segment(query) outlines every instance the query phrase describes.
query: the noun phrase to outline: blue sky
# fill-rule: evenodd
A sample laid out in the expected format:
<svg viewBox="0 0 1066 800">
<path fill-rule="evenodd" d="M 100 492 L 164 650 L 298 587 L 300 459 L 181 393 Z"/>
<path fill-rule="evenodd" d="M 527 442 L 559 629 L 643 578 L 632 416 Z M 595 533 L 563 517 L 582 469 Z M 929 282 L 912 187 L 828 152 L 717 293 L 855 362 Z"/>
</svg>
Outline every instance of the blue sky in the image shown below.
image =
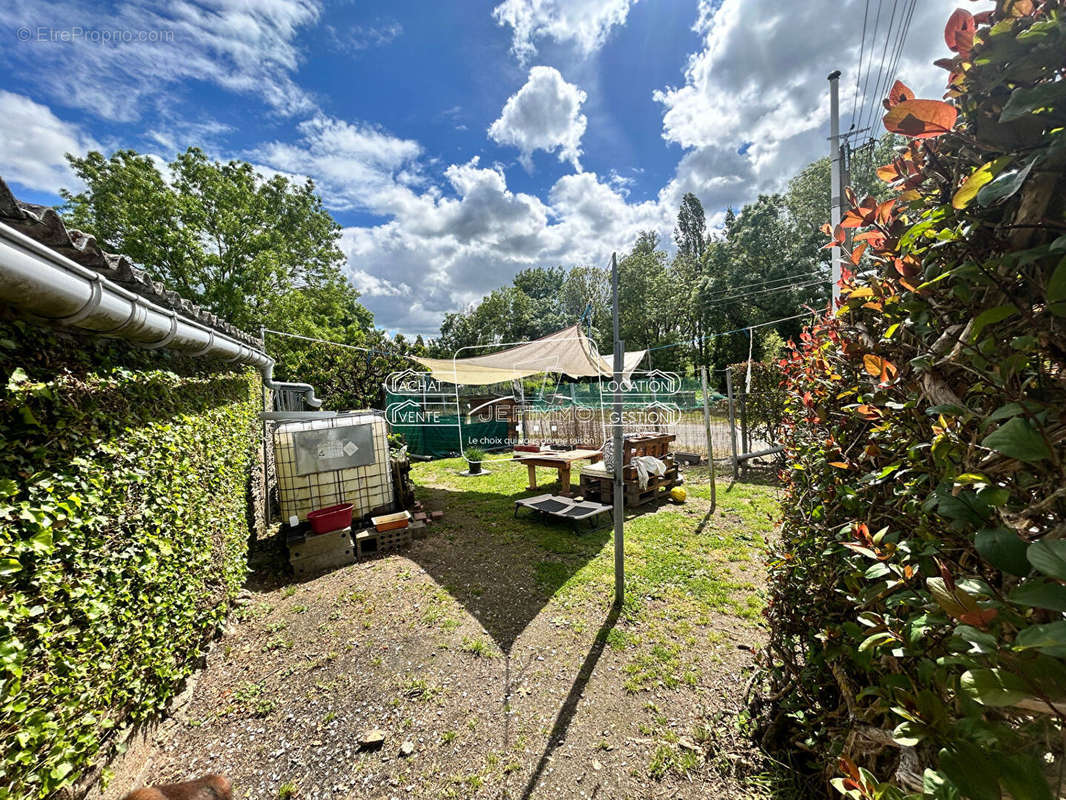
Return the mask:
<svg viewBox="0 0 1066 800">
<path fill-rule="evenodd" d="M 342 226 L 349 273 L 379 325 L 396 332 L 434 334 L 444 313 L 465 307 L 527 266 L 605 264 L 612 251 L 629 249 L 639 230 L 656 229 L 667 241 L 682 193 L 694 190 L 714 224 L 726 209 L 778 188 L 828 146 L 827 73 L 840 68 L 845 127 L 850 122 L 864 13 L 884 12 L 879 38 L 871 40 L 875 82 L 895 0 L 806 0 L 496 0 L 492 2 L 392 2 L 301 0 L 114 0 L 110 2 L 10 0 L 0 10 L 0 143 L 0 173 L 22 200 L 53 204 L 60 187 L 78 188 L 62 154 L 129 147 L 166 161 L 193 144 L 219 159 L 244 158 L 264 171 L 314 179 L 328 208 Z M 954 2 L 920 0 L 896 72 L 922 96 L 939 96 L 945 75 L 929 63 L 947 52 L 940 34 Z M 866 106 L 873 117 L 872 89 Z"/>
</svg>

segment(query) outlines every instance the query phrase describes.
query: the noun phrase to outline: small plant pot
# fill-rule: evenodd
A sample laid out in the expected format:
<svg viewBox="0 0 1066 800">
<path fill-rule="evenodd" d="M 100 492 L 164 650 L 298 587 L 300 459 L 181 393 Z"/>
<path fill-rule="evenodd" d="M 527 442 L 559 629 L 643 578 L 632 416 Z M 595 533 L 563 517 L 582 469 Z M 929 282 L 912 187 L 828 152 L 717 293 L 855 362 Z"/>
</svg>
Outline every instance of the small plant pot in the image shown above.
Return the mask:
<svg viewBox="0 0 1066 800">
<path fill-rule="evenodd" d="M 467 461 L 468 465 L 469 473 L 473 475 L 480 474 L 482 473 L 482 461 Z"/>
</svg>

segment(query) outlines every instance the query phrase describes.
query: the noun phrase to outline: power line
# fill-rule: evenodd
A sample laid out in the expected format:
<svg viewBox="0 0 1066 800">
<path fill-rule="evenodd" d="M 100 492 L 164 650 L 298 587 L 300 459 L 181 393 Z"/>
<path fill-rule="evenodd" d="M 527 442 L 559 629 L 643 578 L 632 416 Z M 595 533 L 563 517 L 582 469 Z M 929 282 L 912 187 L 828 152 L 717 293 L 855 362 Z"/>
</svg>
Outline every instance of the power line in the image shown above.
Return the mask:
<svg viewBox="0 0 1066 800">
<path fill-rule="evenodd" d="M 756 295 L 772 292 L 804 288 L 825 283 L 825 277 L 820 277 L 817 279 L 804 283 L 783 285 L 739 294 L 712 298 L 701 305 L 705 306 L 714 305 L 731 300 L 744 300 Z"/>
<path fill-rule="evenodd" d="M 866 75 L 863 86 L 862 100 L 859 107 L 860 113 L 860 127 L 866 108 L 867 96 L 872 68 L 873 55 L 872 53 L 867 65 Z M 873 32 L 871 36 L 871 51 L 876 41 L 882 6 L 882 0 L 878 0 L 878 4 Z"/>
<path fill-rule="evenodd" d="M 647 352 L 675 347 L 684 346 L 699 342 L 737 333 L 745 332 L 759 328 L 797 319 L 809 316 L 815 316 L 821 313 L 820 311 L 808 310 L 801 313 L 786 317 L 756 324 L 737 329 L 709 334 L 691 341 L 681 341 L 649 348 Z"/>
<path fill-rule="evenodd" d="M 895 23 L 899 0 L 893 0 L 892 11 L 890 16 L 879 66 L 874 85 L 874 89 L 869 106 L 869 121 L 865 124 L 871 124 L 878 104 L 883 94 L 882 85 L 884 81 L 886 60 L 894 38 L 893 28 Z"/>
<path fill-rule="evenodd" d="M 917 3 L 917 0 L 911 0 L 910 6 L 905 12 L 905 19 L 899 41 L 894 58 L 890 64 L 889 75 L 891 76 L 896 74 L 903 52 Z"/>
<path fill-rule="evenodd" d="M 853 106 L 851 114 L 851 121 L 850 128 L 852 131 L 855 127 L 855 115 L 859 92 L 859 85 L 862 69 L 866 39 L 867 23 L 869 7 L 869 0 L 866 0 L 864 14 L 862 36 L 860 48 L 860 55 L 858 67 L 856 71 L 856 76 L 855 89 L 853 95 Z"/>
<path fill-rule="evenodd" d="M 748 284 L 735 285 L 723 290 L 725 292 L 731 292 L 740 289 L 791 280 L 797 278 L 803 278 L 821 273 L 823 270 L 819 269 L 815 269 L 787 276 L 782 276 L 777 278 L 769 279 Z"/>
</svg>

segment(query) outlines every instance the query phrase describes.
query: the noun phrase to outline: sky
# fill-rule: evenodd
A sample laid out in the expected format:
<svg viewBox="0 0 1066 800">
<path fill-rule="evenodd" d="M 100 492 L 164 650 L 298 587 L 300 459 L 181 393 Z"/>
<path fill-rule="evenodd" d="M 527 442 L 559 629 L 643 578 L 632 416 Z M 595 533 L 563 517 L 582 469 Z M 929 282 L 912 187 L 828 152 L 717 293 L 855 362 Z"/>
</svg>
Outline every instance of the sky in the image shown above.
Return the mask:
<svg viewBox="0 0 1066 800">
<path fill-rule="evenodd" d="M 793 174 L 829 150 L 828 73 L 840 69 L 842 128 L 881 127 L 874 87 L 898 76 L 922 97 L 941 97 L 946 74 L 930 62 L 949 55 L 942 37 L 944 22 L 961 0 L 499 0 L 489 2 L 422 0 L 53 0 L 4 0 L 0 16 L 0 174 L 21 200 L 58 205 L 60 188 L 80 188 L 63 155 L 131 148 L 165 162 L 192 145 L 219 159 L 245 159 L 263 172 L 311 179 L 340 226 L 348 273 L 378 325 L 393 333 L 435 335 L 445 313 L 463 309 L 529 266 L 607 265 L 612 252 L 627 252 L 641 230 L 656 230 L 669 247 L 680 199 L 689 190 L 701 199 L 711 225 L 720 224 L 725 211 L 782 188 Z M 910 6 L 914 14 L 893 75 L 887 73 L 897 41 L 887 35 Z"/>
</svg>

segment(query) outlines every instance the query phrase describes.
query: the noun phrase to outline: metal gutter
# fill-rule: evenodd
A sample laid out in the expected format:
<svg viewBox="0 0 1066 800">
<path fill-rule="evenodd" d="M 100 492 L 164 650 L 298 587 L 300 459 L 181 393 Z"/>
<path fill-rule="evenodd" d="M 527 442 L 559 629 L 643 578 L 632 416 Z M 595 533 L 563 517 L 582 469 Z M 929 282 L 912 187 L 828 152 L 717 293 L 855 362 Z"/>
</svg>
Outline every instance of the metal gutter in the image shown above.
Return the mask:
<svg viewBox="0 0 1066 800">
<path fill-rule="evenodd" d="M 95 271 L 79 264 L 4 223 L 0 223 L 0 300 L 38 318 L 100 335 L 118 338 L 148 349 L 165 348 L 195 356 L 251 365 L 260 370 L 265 388 L 302 391 L 307 406 L 319 409 L 322 401 L 315 397 L 313 387 L 308 384 L 273 381 L 274 361 L 264 352 L 127 290 Z"/>
</svg>

